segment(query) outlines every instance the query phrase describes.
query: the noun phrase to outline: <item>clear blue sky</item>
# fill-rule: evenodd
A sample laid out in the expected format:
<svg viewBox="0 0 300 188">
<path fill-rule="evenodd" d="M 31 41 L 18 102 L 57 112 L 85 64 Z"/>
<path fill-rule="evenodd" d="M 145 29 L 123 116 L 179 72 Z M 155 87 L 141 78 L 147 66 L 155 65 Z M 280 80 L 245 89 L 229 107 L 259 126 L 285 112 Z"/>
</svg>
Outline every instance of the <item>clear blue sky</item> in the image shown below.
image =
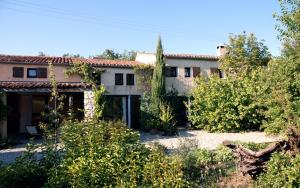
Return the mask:
<svg viewBox="0 0 300 188">
<path fill-rule="evenodd" d="M 169 53 L 180 53 L 215 54 L 216 45 L 227 41 L 229 33 L 238 34 L 244 31 L 255 33 L 259 39 L 263 39 L 273 55 L 280 55 L 280 43 L 277 38 L 277 32 L 275 28 L 276 21 L 272 17 L 273 13 L 279 10 L 278 0 L 83 0 L 0 0 L 0 54 L 36 55 L 41 51 L 52 56 L 60 56 L 65 53 L 80 54 L 86 57 L 101 53 L 104 49 L 109 48 L 121 52 L 125 49 L 150 52 L 154 52 L 158 35 L 161 34 L 165 51 Z"/>
</svg>

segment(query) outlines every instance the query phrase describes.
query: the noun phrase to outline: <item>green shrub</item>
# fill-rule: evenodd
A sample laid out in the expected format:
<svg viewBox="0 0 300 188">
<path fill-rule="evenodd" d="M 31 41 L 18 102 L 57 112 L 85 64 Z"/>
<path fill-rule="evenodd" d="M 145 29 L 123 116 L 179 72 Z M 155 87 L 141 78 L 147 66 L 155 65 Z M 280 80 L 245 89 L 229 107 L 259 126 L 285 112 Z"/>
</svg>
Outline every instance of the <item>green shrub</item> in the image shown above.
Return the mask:
<svg viewBox="0 0 300 188">
<path fill-rule="evenodd" d="M 176 122 L 175 123 L 174 116 L 172 110 L 170 106 L 166 104 L 161 104 L 160 107 L 159 120 L 160 118 L 160 126 L 161 124 L 160 131 L 161 129 L 164 133 L 164 135 L 168 135 L 171 136 L 176 134 L 177 132 L 177 130 L 175 126 Z"/>
<path fill-rule="evenodd" d="M 238 131 L 258 129 L 260 126 L 264 117 L 261 112 L 264 108 L 255 102 L 256 93 L 254 89 L 252 89 L 252 79 L 248 78 L 231 78 L 221 79 L 217 77 L 213 77 L 208 80 L 203 78 L 196 79 L 196 86 L 193 90 L 191 103 L 187 106 L 190 112 L 189 119 L 196 128 L 214 132 L 234 132 Z"/>
<path fill-rule="evenodd" d="M 185 152 L 179 153 L 183 161 L 184 176 L 188 181 L 192 187 L 212 187 L 219 180 L 224 176 L 229 173 L 234 166 L 234 157 L 232 152 L 228 149 L 224 147 L 219 147 L 216 151 L 212 151 L 205 149 L 196 149 L 190 150 L 186 155 Z"/>
<path fill-rule="evenodd" d="M 232 151 L 228 148 L 222 145 L 220 145 L 215 151 L 215 160 L 219 163 L 229 163 L 233 161 L 234 161 L 235 157 Z"/>
<path fill-rule="evenodd" d="M 267 164 L 266 168 L 266 172 L 259 177 L 255 184 L 255 187 L 267 188 L 272 187 L 282 187 L 289 188 L 300 187 L 300 154 L 299 154 L 294 157 L 286 153 L 280 152 L 282 153 L 277 153 L 273 154 L 270 160 Z"/>
<path fill-rule="evenodd" d="M 64 156 L 62 161 L 58 168 L 51 170 L 47 185 L 50 187 L 103 187 L 107 186 L 116 187 L 148 187 L 154 185 L 154 187 L 183 187 L 186 183 L 183 178 L 183 174 L 180 161 L 167 156 L 160 150 L 155 147 L 151 149 L 145 147 L 139 140 L 139 135 L 127 128 L 123 123 L 117 122 L 116 123 L 92 120 L 93 121 L 79 122 L 67 121 L 62 128 L 62 142 L 64 145 Z"/>
<path fill-rule="evenodd" d="M 0 166 L 0 187 L 6 188 L 10 187 L 14 188 L 29 187 L 42 187 L 46 181 L 47 179 L 47 173 L 49 168 L 50 167 L 45 165 L 43 161 L 40 161 L 36 159 L 35 153 L 34 151 L 35 147 L 31 144 L 30 143 L 27 147 L 27 152 L 25 152 L 22 156 L 18 157 L 14 163 L 10 165 L 6 165 Z"/>
</svg>

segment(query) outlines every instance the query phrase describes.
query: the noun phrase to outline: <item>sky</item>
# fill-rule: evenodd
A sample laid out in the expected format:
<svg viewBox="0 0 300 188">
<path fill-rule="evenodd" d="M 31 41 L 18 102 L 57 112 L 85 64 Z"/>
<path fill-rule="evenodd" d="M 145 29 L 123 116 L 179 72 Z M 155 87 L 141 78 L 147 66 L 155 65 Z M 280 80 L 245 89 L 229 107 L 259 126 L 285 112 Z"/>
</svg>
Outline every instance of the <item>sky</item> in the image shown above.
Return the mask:
<svg viewBox="0 0 300 188">
<path fill-rule="evenodd" d="M 216 45 L 228 42 L 228 34 L 239 34 L 244 31 L 255 34 L 259 40 L 264 40 L 272 55 L 279 56 L 281 43 L 277 38 L 278 33 L 275 28 L 277 22 L 272 16 L 274 12 L 279 12 L 279 5 L 277 0 L 47 0 L 0 0 L 0 54 L 21 55 L 37 55 L 39 51 L 51 56 L 60 56 L 65 53 L 78 54 L 87 57 L 102 53 L 106 49 L 112 49 L 120 53 L 126 50 L 134 50 L 142 52 L 155 52 L 158 36 L 161 35 L 164 49 L 166 53 L 182 53 L 216 55 Z"/>
</svg>

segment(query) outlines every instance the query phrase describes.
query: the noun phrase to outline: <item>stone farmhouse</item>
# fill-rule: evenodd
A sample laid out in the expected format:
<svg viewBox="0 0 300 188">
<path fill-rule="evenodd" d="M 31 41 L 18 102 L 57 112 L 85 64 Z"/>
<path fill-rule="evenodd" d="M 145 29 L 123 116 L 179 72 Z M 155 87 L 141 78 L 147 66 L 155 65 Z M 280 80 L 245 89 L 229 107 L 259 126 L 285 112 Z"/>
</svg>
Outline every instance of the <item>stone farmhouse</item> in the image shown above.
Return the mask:
<svg viewBox="0 0 300 188">
<path fill-rule="evenodd" d="M 90 116 L 93 112 L 93 93 L 90 86 L 82 81 L 78 74 L 67 78 L 64 71 L 71 66 L 75 62 L 80 62 L 90 64 L 95 67 L 99 67 L 105 70 L 105 71 L 98 80 L 105 86 L 107 93 L 107 119 L 122 119 L 131 128 L 138 129 L 140 125 L 140 98 L 143 92 L 138 89 L 136 83 L 137 79 L 133 69 L 135 65 L 144 64 L 155 65 L 155 54 L 149 53 L 138 53 L 135 61 L 117 60 L 109 60 L 94 58 L 89 59 L 81 58 L 50 57 L 44 56 L 30 56 L 0 55 L 0 92 L 4 94 L 0 98 L 8 107 L 7 118 L 0 123 L 0 132 L 2 139 L 12 134 L 26 133 L 26 126 L 37 126 L 42 117 L 40 114 L 53 105 L 49 101 L 51 89 L 51 84 L 49 78 L 49 62 L 53 63 L 53 70 L 57 80 L 58 91 L 66 96 L 64 100 L 64 112 L 67 113 L 69 109 L 73 109 L 79 119 Z M 165 54 L 167 70 L 166 75 L 166 90 L 175 89 L 178 93 L 178 97 L 183 98 L 187 96 L 194 85 L 193 79 L 200 74 L 207 76 L 214 74 L 222 75 L 218 68 L 218 62 L 219 56 L 224 49 L 223 44 L 217 47 L 217 56 L 184 54 Z M 186 119 L 186 111 L 182 102 L 182 108 L 180 116 Z"/>
</svg>

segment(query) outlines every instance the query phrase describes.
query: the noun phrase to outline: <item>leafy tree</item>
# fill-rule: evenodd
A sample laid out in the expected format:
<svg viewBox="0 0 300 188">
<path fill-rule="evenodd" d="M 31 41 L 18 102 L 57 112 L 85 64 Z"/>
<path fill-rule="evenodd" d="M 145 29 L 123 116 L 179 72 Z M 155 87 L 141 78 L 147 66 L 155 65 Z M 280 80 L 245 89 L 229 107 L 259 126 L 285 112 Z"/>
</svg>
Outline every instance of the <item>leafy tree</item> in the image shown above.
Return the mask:
<svg viewBox="0 0 300 188">
<path fill-rule="evenodd" d="M 226 51 L 225 55 L 221 58 L 220 63 L 221 61 L 221 67 L 225 72 L 227 76 L 235 76 L 246 75 L 250 73 L 250 72 L 258 67 L 262 66 L 266 66 L 270 59 L 271 55 L 268 50 L 268 48 L 264 45 L 263 41 L 258 41 L 254 34 L 250 34 L 248 35 L 244 32 L 243 34 L 235 35 L 229 35 L 229 43 L 226 47 Z"/>
<path fill-rule="evenodd" d="M 166 93 L 165 84 L 165 77 L 164 73 L 165 69 L 165 61 L 163 53 L 163 49 L 161 39 L 159 36 L 156 52 L 156 60 L 154 69 L 153 73 L 152 86 L 151 95 L 153 104 L 155 107 L 155 109 L 159 109 L 159 104 L 163 102 Z"/>
<path fill-rule="evenodd" d="M 75 58 L 82 58 L 84 57 L 79 54 L 74 54 L 66 53 L 62 55 L 62 57 L 66 57 Z"/>
<path fill-rule="evenodd" d="M 283 43 L 283 49 L 282 51 L 284 56 L 291 57 L 295 57 L 299 58 L 300 44 L 300 1 L 298 0 L 279 0 L 279 3 L 281 11 L 280 14 L 277 13 L 273 15 L 278 22 L 278 24 L 276 27 L 279 32 L 279 38 Z"/>
<path fill-rule="evenodd" d="M 264 106 L 268 109 L 264 112 L 266 119 L 263 126 L 265 127 L 267 132 L 275 134 L 282 133 L 286 131 L 289 126 L 298 126 L 300 129 L 300 63 L 300 59 L 288 58 L 279 58 L 270 62 L 267 69 L 262 69 L 255 86 L 260 88 L 260 97 L 256 101 Z"/>
<path fill-rule="evenodd" d="M 47 55 L 43 52 L 38 52 L 38 56 L 45 56 Z"/>
<path fill-rule="evenodd" d="M 262 112 L 264 107 L 258 103 L 255 103 L 259 93 L 256 92 L 252 89 L 255 85 L 251 78 L 256 76 L 254 73 L 250 78 L 246 77 L 239 77 L 237 78 L 229 77 L 225 79 L 221 79 L 215 76 L 209 79 L 207 79 L 200 77 L 196 80 L 196 86 L 192 92 L 192 99 L 189 105 L 187 105 L 190 113 L 188 118 L 196 128 L 203 129 L 214 132 L 234 132 L 244 130 L 258 129 L 264 119 Z"/>
<path fill-rule="evenodd" d="M 105 50 L 101 55 L 97 55 L 96 57 L 106 59 L 113 60 L 118 59 L 127 60 L 131 60 L 131 61 L 135 60 L 136 54 L 136 52 L 132 50 L 133 51 L 129 51 L 125 50 L 122 54 L 114 51 L 115 50 L 109 49 L 105 49 Z"/>
</svg>

